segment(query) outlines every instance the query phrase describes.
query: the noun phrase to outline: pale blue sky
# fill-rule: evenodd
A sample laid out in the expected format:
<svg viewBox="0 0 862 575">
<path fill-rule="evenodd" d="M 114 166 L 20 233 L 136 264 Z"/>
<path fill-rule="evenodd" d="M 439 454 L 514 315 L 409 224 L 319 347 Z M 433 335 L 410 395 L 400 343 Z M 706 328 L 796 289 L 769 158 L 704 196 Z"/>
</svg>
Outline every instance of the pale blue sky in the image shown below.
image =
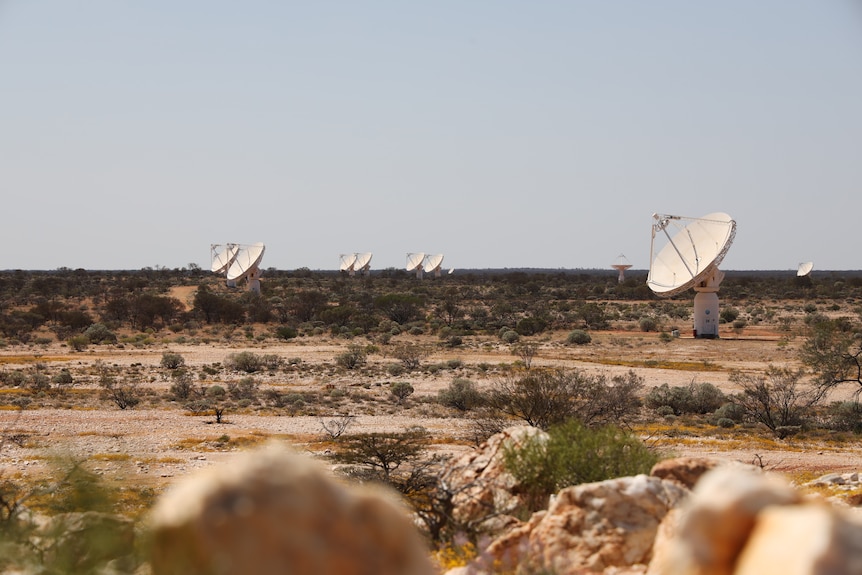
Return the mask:
<svg viewBox="0 0 862 575">
<path fill-rule="evenodd" d="M 181 267 L 194 262 L 208 269 L 210 243 L 267 243 L 262 267 L 336 269 L 340 252 L 373 251 L 372 268 L 403 267 L 407 252 L 445 253 L 444 267 L 606 268 L 623 252 L 636 268 L 647 268 L 652 212 L 696 216 L 723 210 L 738 220 L 738 234 L 723 269 L 795 269 L 799 261 L 814 260 L 816 269 L 862 269 L 859 233 L 862 201 L 862 5 L 854 0 L 606 1 L 245 1 L 0 0 L 0 191 L 3 201 L 1 269 L 137 269 L 147 266 Z"/>
</svg>

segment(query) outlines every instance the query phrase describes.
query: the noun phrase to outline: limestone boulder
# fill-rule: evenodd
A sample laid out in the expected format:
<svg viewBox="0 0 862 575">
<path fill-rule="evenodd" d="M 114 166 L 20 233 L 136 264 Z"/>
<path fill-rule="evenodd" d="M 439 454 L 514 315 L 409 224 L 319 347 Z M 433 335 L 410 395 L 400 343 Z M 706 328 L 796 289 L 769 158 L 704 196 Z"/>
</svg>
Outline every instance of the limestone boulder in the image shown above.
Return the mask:
<svg viewBox="0 0 862 575">
<path fill-rule="evenodd" d="M 441 481 L 453 495 L 453 516 L 456 522 L 478 531 L 496 532 L 510 527 L 519 522 L 512 516 L 525 506 L 521 488 L 516 479 L 504 468 L 503 457 L 504 449 L 517 445 L 531 437 L 547 438 L 547 434 L 538 428 L 527 426 L 515 426 L 494 435 L 470 452 L 453 461 L 442 474 Z"/>
<path fill-rule="evenodd" d="M 152 537 L 151 563 L 153 575 L 206 574 L 234 575 L 248 574 L 391 575 L 411 574 L 430 575 L 433 571 L 427 550 L 404 508 L 389 494 L 350 488 L 336 481 L 313 460 L 278 447 L 271 446 L 239 456 L 228 465 L 212 467 L 177 484 L 158 501 L 151 515 Z"/>
<path fill-rule="evenodd" d="M 657 530 L 666 514 L 688 496 L 688 490 L 673 482 L 643 475 L 639 475 L 566 488 L 559 492 L 547 510 L 536 513 L 528 522 L 508 532 L 494 541 L 474 567 L 475 573 L 490 573 L 501 565 L 505 568 L 551 572 L 561 575 L 595 572 L 642 573 L 650 560 Z"/>
</svg>

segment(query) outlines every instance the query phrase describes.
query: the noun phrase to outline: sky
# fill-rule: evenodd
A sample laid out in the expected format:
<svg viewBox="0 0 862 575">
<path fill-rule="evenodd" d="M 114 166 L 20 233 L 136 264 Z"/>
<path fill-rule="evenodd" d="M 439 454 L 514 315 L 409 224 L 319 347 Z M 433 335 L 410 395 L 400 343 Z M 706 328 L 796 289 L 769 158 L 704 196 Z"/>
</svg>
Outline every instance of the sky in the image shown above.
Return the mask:
<svg viewBox="0 0 862 575">
<path fill-rule="evenodd" d="M 726 270 L 789 270 L 813 260 L 815 270 L 862 270 L 859 236 L 862 190 L 862 4 L 854 0 L 730 0 L 719 2 L 611 0 L 260 1 L 0 0 L 0 242 L 0 269 L 119 269 L 209 267 L 211 244 L 265 242 L 263 269 L 338 269 L 340 253 L 373 252 L 372 269 L 404 268 L 407 252 L 443 253 L 443 268 L 609 268 L 621 252 L 637 270 L 649 267 L 652 213 L 697 217 L 725 211 L 737 222 L 736 238 L 721 267 Z"/>
</svg>

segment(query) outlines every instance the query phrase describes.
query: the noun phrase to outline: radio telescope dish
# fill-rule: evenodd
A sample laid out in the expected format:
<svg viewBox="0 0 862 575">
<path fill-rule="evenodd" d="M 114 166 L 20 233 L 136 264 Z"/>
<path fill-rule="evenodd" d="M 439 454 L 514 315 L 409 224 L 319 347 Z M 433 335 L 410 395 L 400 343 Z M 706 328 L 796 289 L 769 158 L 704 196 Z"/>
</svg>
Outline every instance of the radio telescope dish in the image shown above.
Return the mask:
<svg viewBox="0 0 862 575">
<path fill-rule="evenodd" d="M 803 277 L 809 275 L 813 268 L 813 262 L 805 262 L 799 264 L 797 272 L 797 277 Z"/>
<path fill-rule="evenodd" d="M 425 254 L 420 252 L 421 253 L 407 253 L 406 270 L 415 272 L 417 278 L 421 278 L 423 270 L 423 263 L 425 258 Z"/>
<path fill-rule="evenodd" d="M 618 270 L 619 274 L 618 279 L 618 283 L 622 283 L 624 280 L 624 274 L 626 270 L 632 267 L 632 265 L 624 255 L 620 254 L 613 263 L 611 267 Z"/>
<path fill-rule="evenodd" d="M 339 271 L 347 271 L 350 276 L 354 276 L 355 263 L 357 259 L 357 254 L 353 253 L 354 254 L 340 254 L 340 264 Z"/>
<path fill-rule="evenodd" d="M 453 274 L 455 272 L 455 268 L 450 268 L 448 272 L 449 275 Z"/>
<path fill-rule="evenodd" d="M 424 260 L 423 269 L 425 273 L 434 273 L 434 277 L 441 277 L 441 266 L 444 256 L 443 254 L 437 254 L 435 255 L 427 255 Z"/>
<path fill-rule="evenodd" d="M 237 253 L 233 262 L 227 270 L 227 281 L 237 282 L 246 279 L 249 285 L 249 290 L 258 293 L 260 292 L 260 284 L 259 280 L 261 273 L 259 266 L 265 250 L 265 245 L 259 242 L 251 245 L 240 245 Z"/>
<path fill-rule="evenodd" d="M 354 265 L 354 269 L 358 271 L 364 275 L 368 275 L 370 268 L 370 263 L 373 255 L 370 251 L 365 253 L 360 253 L 356 254 L 356 259 Z"/>
<path fill-rule="evenodd" d="M 650 266 L 647 284 L 653 292 L 662 297 L 669 297 L 683 292 L 693 287 L 697 293 L 694 302 L 694 336 L 701 338 L 718 338 L 718 299 L 717 292 L 724 275 L 718 268 L 735 238 L 736 223 L 727 213 L 715 212 L 700 218 L 653 214 L 655 221 L 652 227 Z M 668 241 L 655 256 L 655 240 L 658 232 L 664 233 Z M 669 228 L 675 231 L 674 236 L 669 232 Z"/>
<path fill-rule="evenodd" d="M 212 272 L 219 274 L 225 273 L 235 258 L 236 254 L 238 250 L 238 246 L 234 244 L 228 244 L 224 245 L 218 244 L 211 244 L 211 268 Z"/>
</svg>

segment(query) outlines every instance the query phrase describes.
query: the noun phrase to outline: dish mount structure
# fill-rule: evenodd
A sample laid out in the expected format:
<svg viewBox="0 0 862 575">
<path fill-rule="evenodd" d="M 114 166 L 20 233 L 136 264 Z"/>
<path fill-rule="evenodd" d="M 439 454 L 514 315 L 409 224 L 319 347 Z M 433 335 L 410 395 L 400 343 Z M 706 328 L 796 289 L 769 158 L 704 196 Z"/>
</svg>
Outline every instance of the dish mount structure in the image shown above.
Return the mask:
<svg viewBox="0 0 862 575">
<path fill-rule="evenodd" d="M 417 278 L 421 279 L 425 273 L 432 274 L 436 277 L 441 277 L 442 273 L 442 263 L 444 258 L 444 254 L 427 254 L 420 252 L 414 253 L 407 253 L 407 259 L 405 269 L 409 272 L 415 272 Z M 447 273 L 453 273 L 454 268 Z"/>
<path fill-rule="evenodd" d="M 423 266 L 424 273 L 432 274 L 436 277 L 441 277 L 441 268 L 444 257 L 443 253 L 442 254 L 428 255 L 424 258 Z"/>
<path fill-rule="evenodd" d="M 260 294 L 260 277 L 262 273 L 259 266 L 265 250 L 265 245 L 259 242 L 251 245 L 233 243 L 223 244 L 211 244 L 211 250 L 212 272 L 226 275 L 226 284 L 230 287 L 236 287 L 238 283 L 244 280 L 247 281 L 249 291 Z"/>
<path fill-rule="evenodd" d="M 695 338 L 719 338 L 719 303 L 717 292 L 725 274 L 717 268 L 728 252 L 736 233 L 736 223 L 727 213 L 715 212 L 699 218 L 658 214 L 653 214 L 654 219 L 650 251 L 650 267 L 647 283 L 648 287 L 660 297 L 670 297 L 692 288 L 697 292 L 694 299 L 694 318 L 693 333 Z M 667 243 L 656 253 L 656 237 L 660 234 L 666 237 Z"/>
<path fill-rule="evenodd" d="M 424 269 L 423 265 L 425 257 L 425 254 L 421 252 L 415 253 L 407 253 L 407 256 L 405 269 L 409 272 L 415 272 L 417 278 L 422 279 Z"/>
<path fill-rule="evenodd" d="M 611 267 L 619 272 L 618 279 L 618 283 L 623 283 L 625 276 L 625 271 L 633 266 L 626 257 L 624 254 L 620 254 L 611 266 Z"/>
<path fill-rule="evenodd" d="M 352 277 L 358 272 L 366 276 L 369 274 L 370 264 L 373 254 L 369 252 L 363 253 L 341 254 L 339 271 L 345 272 Z"/>
</svg>

